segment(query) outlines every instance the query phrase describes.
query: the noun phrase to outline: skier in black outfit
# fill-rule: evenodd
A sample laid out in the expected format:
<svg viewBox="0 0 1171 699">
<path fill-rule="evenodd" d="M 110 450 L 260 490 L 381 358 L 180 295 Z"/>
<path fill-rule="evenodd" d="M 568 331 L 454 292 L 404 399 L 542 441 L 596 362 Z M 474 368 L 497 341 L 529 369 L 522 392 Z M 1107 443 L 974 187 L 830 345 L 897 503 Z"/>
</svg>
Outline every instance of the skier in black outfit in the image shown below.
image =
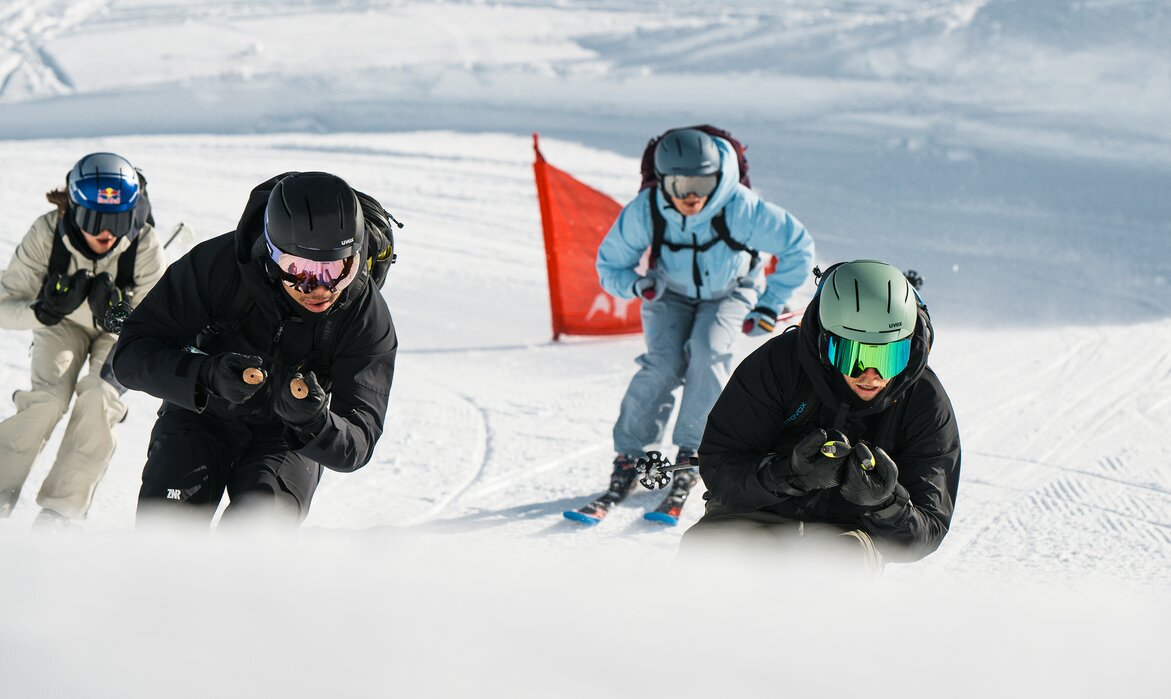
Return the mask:
<svg viewBox="0 0 1171 699">
<path fill-rule="evenodd" d="M 226 489 L 231 502 L 222 517 L 226 523 L 246 517 L 297 525 L 305 518 L 324 467 L 346 473 L 366 465 L 383 430 L 398 341 L 387 305 L 371 275 L 371 263 L 387 239 L 371 219 L 382 207 L 332 174 L 308 172 L 283 174 L 254 188 L 236 230 L 205 242 L 174 263 L 126 322 L 113 356 L 113 369 L 121 384 L 164 399 L 150 441 L 139 498 L 138 521 L 192 517 L 207 525 Z M 295 397 L 289 386 L 297 378 L 308 395 Z"/>
<path fill-rule="evenodd" d="M 960 470 L 960 439 L 950 400 L 927 361 L 932 341 L 931 318 L 900 271 L 879 261 L 856 261 L 835 266 L 825 275 L 800 324 L 762 346 L 740 364 L 710 413 L 699 452 L 701 476 L 710 491 L 705 515 L 684 535 L 683 550 L 732 541 L 753 541 L 772 553 L 807 544 L 818 550 L 843 550 L 854 561 L 860 549 L 870 570 L 880 570 L 884 560 L 913 561 L 934 552 L 946 534 L 952 517 Z"/>
</svg>

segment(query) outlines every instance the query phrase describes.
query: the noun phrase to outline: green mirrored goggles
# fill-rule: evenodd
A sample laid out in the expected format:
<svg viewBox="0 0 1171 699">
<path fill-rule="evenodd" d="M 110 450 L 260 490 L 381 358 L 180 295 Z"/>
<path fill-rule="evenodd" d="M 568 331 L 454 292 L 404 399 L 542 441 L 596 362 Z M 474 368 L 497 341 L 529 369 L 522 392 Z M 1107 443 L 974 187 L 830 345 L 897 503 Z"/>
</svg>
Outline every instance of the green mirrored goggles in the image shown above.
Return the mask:
<svg viewBox="0 0 1171 699">
<path fill-rule="evenodd" d="M 829 363 L 842 373 L 852 377 L 859 376 L 868 369 L 873 368 L 885 379 L 893 378 L 907 367 L 910 355 L 911 337 L 885 344 L 869 344 L 843 338 L 827 333 L 826 354 Z"/>
</svg>

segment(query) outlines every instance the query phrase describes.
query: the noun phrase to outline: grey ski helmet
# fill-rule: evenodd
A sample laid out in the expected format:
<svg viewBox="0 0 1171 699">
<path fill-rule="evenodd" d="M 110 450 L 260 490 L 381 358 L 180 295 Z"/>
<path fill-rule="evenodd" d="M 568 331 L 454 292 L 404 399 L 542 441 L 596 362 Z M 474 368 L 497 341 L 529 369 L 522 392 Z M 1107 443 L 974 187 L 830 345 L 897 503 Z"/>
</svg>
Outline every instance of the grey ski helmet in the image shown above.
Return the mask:
<svg viewBox="0 0 1171 699">
<path fill-rule="evenodd" d="M 312 260 L 323 261 L 341 260 L 363 252 L 365 228 L 362 210 L 354 190 L 341 178 L 325 172 L 290 173 L 278 182 L 270 193 L 265 212 L 265 233 L 270 244 L 282 252 Z"/>
<path fill-rule="evenodd" d="M 145 199 L 139 173 L 124 157 L 108 152 L 99 152 L 86 155 L 77 162 L 67 175 L 67 188 L 72 218 L 82 231 L 95 235 L 106 229 L 116 237 L 125 236 L 143 223 L 135 217 L 136 209 Z"/>
<path fill-rule="evenodd" d="M 666 133 L 656 145 L 654 156 L 655 172 L 660 178 L 671 175 L 693 176 L 716 174 L 720 172 L 721 159 L 719 150 L 711 135 L 696 129 L 680 129 Z"/>
<path fill-rule="evenodd" d="M 886 344 L 907 338 L 914 334 L 918 315 L 918 301 L 914 290 L 901 271 L 886 263 L 873 260 L 858 260 L 839 265 L 831 270 L 821 284 L 819 295 L 819 317 L 823 330 L 839 337 L 867 344 Z"/>
</svg>

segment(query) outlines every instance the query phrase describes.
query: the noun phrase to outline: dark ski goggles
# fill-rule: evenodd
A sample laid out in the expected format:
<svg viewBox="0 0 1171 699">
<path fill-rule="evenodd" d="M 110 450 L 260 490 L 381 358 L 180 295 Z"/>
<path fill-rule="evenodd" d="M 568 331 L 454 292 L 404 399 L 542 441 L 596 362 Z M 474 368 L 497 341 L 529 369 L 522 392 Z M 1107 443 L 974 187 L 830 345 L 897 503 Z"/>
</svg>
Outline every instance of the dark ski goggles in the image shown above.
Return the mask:
<svg viewBox="0 0 1171 699">
<path fill-rule="evenodd" d="M 97 236 L 103 231 L 108 231 L 117 238 L 125 237 L 133 230 L 135 222 L 135 208 L 117 212 L 102 212 L 86 208 L 82 206 L 74 205 L 72 209 L 73 220 L 80 230 L 90 235 Z"/>
<path fill-rule="evenodd" d="M 291 288 L 301 293 L 308 294 L 320 286 L 332 292 L 340 292 L 350 285 L 357 274 L 359 253 L 340 260 L 319 261 L 286 253 L 276 248 L 265 234 L 270 253 L 270 257 L 277 267 L 280 279 Z"/>
<path fill-rule="evenodd" d="M 664 191 L 671 196 L 681 199 L 686 198 L 689 194 L 693 194 L 700 198 L 708 197 L 716 190 L 719 178 L 718 174 L 711 174 L 707 175 L 664 175 L 663 180 Z"/>
<path fill-rule="evenodd" d="M 825 351 L 828 362 L 843 374 L 855 378 L 859 376 L 868 369 L 873 368 L 885 379 L 889 380 L 904 370 L 908 366 L 910 355 L 911 337 L 885 344 L 867 344 L 826 333 Z"/>
</svg>

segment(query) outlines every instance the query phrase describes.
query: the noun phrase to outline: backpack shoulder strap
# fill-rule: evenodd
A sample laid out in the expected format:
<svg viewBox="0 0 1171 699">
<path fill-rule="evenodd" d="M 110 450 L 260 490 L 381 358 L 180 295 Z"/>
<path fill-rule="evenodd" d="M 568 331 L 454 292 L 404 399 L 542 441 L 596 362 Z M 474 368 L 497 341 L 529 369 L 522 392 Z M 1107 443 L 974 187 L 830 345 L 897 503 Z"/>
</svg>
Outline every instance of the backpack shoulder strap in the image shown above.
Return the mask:
<svg viewBox="0 0 1171 699">
<path fill-rule="evenodd" d="M 254 304 L 250 294 L 240 293 L 240 279 L 238 269 L 236 274 L 232 276 L 232 281 L 228 286 L 229 299 L 227 312 L 212 318 L 211 322 L 205 327 L 203 333 L 217 334 L 223 336 L 232 336 L 238 331 L 244 317 Z"/>
<path fill-rule="evenodd" d="M 665 234 L 666 221 L 658 207 L 657 197 L 659 196 L 659 189 L 653 189 L 648 198 L 652 225 L 652 241 L 649 259 L 649 268 L 654 269 L 660 256 Z"/>
<path fill-rule="evenodd" d="M 136 236 L 131 242 L 129 248 L 120 255 L 117 265 L 117 271 L 114 285 L 124 292 L 135 286 L 134 275 L 138 248 L 141 236 Z"/>
<path fill-rule="evenodd" d="M 60 220 L 54 232 L 47 273 L 49 275 L 56 273 L 67 274 L 71 258 L 71 254 L 65 244 L 64 238 L 65 234 Z"/>
<path fill-rule="evenodd" d="M 725 209 L 721 209 L 713 218 L 711 222 L 712 227 L 716 231 L 718 238 L 734 250 L 739 251 L 748 252 L 752 258 L 752 263 L 754 268 L 759 258 L 759 252 L 733 238 L 728 227 L 725 215 Z"/>
</svg>

